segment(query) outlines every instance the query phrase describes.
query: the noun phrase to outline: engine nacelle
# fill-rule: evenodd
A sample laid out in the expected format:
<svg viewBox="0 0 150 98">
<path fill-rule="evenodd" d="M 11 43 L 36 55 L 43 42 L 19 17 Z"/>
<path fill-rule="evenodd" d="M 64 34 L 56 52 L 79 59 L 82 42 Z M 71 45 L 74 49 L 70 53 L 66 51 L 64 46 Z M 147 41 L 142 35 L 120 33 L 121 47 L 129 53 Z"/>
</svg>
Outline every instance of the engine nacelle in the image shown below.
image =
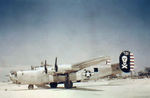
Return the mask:
<svg viewBox="0 0 150 98">
<path fill-rule="evenodd" d="M 66 64 L 64 65 L 58 65 L 58 72 L 63 73 L 64 73 L 69 70 L 72 70 L 72 65 L 70 64 Z"/>
</svg>

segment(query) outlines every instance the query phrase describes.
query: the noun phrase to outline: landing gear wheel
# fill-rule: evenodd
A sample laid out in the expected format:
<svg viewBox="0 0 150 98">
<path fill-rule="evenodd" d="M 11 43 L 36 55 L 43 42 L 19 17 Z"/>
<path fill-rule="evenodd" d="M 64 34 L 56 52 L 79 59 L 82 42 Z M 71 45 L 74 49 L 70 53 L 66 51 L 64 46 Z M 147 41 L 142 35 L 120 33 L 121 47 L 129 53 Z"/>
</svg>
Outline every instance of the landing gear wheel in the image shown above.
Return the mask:
<svg viewBox="0 0 150 98">
<path fill-rule="evenodd" d="M 73 85 L 72 81 L 65 81 L 64 84 L 65 88 L 68 89 L 73 87 Z"/>
<path fill-rule="evenodd" d="M 50 87 L 53 88 L 57 88 L 57 83 L 55 82 L 51 83 L 50 82 Z"/>
<path fill-rule="evenodd" d="M 34 85 L 30 84 L 29 86 L 28 84 L 28 89 L 31 90 L 34 88 Z"/>
</svg>

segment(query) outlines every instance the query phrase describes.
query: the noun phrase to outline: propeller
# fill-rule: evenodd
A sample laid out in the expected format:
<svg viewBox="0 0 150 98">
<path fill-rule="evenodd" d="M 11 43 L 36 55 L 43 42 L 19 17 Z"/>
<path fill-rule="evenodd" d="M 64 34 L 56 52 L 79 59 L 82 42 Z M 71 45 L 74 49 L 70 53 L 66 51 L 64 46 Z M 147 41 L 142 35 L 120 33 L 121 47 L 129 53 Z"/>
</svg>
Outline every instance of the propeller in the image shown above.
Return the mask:
<svg viewBox="0 0 150 98">
<path fill-rule="evenodd" d="M 45 59 L 44 69 L 45 67 L 45 72 L 47 75 L 47 66 L 46 68 L 47 64 L 47 61 Z"/>
<path fill-rule="evenodd" d="M 57 56 L 55 59 L 55 67 L 54 65 L 55 69 L 55 72 L 59 71 L 58 70 L 57 60 Z"/>
</svg>

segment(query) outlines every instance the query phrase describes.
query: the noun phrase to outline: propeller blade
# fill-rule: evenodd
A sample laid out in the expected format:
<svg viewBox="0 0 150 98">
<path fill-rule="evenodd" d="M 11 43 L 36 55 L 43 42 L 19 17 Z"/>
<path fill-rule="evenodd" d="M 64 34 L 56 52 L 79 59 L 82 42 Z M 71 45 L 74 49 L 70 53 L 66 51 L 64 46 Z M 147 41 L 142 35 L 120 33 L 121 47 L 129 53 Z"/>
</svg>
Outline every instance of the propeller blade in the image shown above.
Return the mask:
<svg viewBox="0 0 150 98">
<path fill-rule="evenodd" d="M 59 71 L 58 70 L 57 60 L 57 56 L 55 59 L 55 72 Z"/>
<path fill-rule="evenodd" d="M 45 59 L 44 69 L 45 67 L 45 72 L 47 75 L 47 61 Z"/>
</svg>

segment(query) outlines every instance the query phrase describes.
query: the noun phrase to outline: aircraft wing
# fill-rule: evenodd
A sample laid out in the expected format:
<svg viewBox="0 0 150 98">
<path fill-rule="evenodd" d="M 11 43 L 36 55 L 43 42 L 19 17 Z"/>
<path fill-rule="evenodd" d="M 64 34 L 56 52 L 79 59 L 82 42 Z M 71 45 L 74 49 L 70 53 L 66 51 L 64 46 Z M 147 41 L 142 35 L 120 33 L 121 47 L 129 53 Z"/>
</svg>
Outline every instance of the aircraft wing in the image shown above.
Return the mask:
<svg viewBox="0 0 150 98">
<path fill-rule="evenodd" d="M 86 61 L 75 64 L 72 65 L 72 68 L 75 69 L 81 70 L 88 67 L 98 64 L 111 58 L 107 56 L 103 56 L 105 57 L 100 57 L 96 58 Z"/>
<path fill-rule="evenodd" d="M 59 74 L 72 73 L 76 72 L 83 69 L 88 67 L 93 66 L 107 60 L 111 58 L 107 56 L 103 56 L 105 57 L 100 57 L 89 60 L 75 64 L 72 65 L 70 69 L 66 69 L 63 71 L 56 72 L 54 73 L 58 75 Z M 61 68 L 60 67 L 60 69 L 61 69 Z"/>
</svg>

